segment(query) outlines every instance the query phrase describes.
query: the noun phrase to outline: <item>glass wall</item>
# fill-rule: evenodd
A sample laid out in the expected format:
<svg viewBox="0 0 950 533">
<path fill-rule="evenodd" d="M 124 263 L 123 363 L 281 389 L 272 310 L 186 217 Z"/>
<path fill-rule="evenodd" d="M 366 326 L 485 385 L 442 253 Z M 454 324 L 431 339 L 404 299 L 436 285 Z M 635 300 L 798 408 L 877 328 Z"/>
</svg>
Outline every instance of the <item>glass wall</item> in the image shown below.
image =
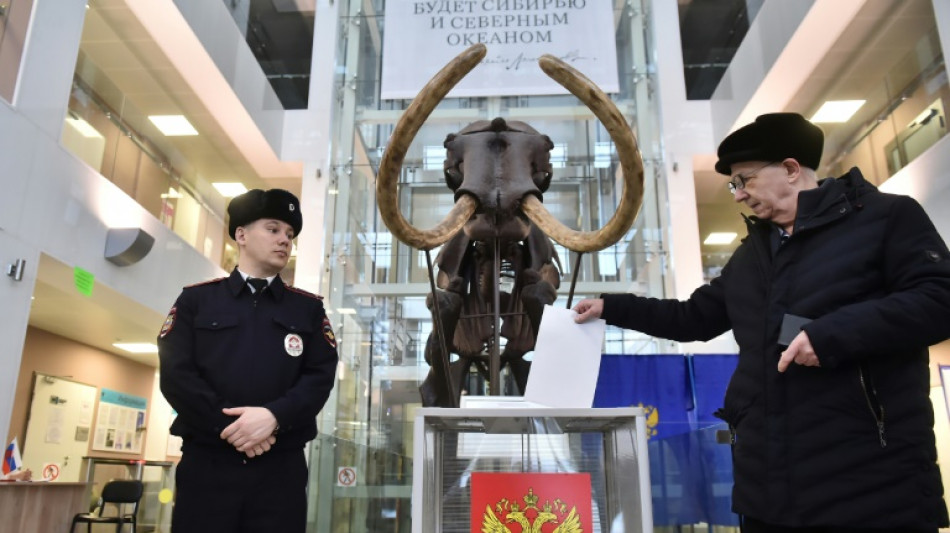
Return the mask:
<svg viewBox="0 0 950 533">
<path fill-rule="evenodd" d="M 341 358 L 333 408 L 328 406 L 320 427 L 337 442 L 317 441 L 311 451 L 314 531 L 402 531 L 409 508 L 406 488 L 381 476 L 358 477 L 374 486 L 346 491 L 337 484 L 338 465 L 350 465 L 359 473 L 376 471 L 380 457 L 411 458 L 413 413 L 421 404 L 419 387 L 429 371 L 424 352 L 433 322 L 425 299 L 430 290 L 426 253 L 395 240 L 379 216 L 375 192 L 377 169 L 395 124 L 412 101 L 380 99 L 381 45 L 386 26 L 385 2 L 354 0 L 341 4 L 341 34 L 338 48 L 337 89 L 332 181 L 327 210 L 327 274 L 320 292 L 326 296 Z M 617 152 L 606 129 L 578 99 L 569 95 L 449 98 L 442 101 L 410 145 L 398 180 L 400 212 L 417 228 L 428 229 L 442 219 L 454 203 L 453 193 L 443 181 L 444 139 L 474 121 L 499 117 L 523 121 L 550 137 L 555 147 L 550 156 L 555 173 L 543 203 L 558 220 L 574 229 L 597 230 L 614 215 L 622 188 Z M 560 280 L 555 306 L 567 306 L 573 276 L 578 278 L 572 301 L 606 292 L 630 292 L 658 297 L 668 294 L 666 234 L 668 218 L 660 136 L 653 45 L 654 34 L 646 15 L 648 2 L 625 2 L 613 12 L 620 90 L 611 96 L 637 136 L 645 166 L 645 194 L 642 208 L 630 231 L 618 242 L 605 250 L 580 256 L 555 244 Z M 608 328 L 605 353 L 655 353 L 676 350 L 676 344 L 658 341 L 637 332 Z M 472 369 L 462 386 L 466 394 L 488 394 L 487 376 Z M 503 370 L 498 388 L 504 395 L 518 395 L 514 379 Z M 328 501 L 345 497 L 348 513 L 339 513 Z M 371 517 L 372 529 L 351 522 L 354 517 Z M 332 520 L 321 510 L 333 508 Z M 499 350 L 507 346 L 504 336 Z"/>
</svg>

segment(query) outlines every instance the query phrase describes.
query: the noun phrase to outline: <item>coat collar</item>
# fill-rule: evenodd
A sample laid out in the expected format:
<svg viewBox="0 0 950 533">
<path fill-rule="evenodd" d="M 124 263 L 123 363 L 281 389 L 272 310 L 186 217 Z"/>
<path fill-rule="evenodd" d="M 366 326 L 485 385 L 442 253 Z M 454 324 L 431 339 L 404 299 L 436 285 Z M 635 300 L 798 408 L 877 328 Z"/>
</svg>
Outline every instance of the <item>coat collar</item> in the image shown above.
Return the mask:
<svg viewBox="0 0 950 533">
<path fill-rule="evenodd" d="M 799 192 L 795 226 L 795 233 L 820 227 L 844 217 L 855 210 L 863 207 L 860 197 L 877 189 L 873 185 L 866 181 L 858 168 L 852 167 L 849 172 L 838 178 L 827 178 L 819 181 L 819 187 Z M 753 215 L 742 215 L 750 232 L 767 233 L 774 230 L 776 226 Z"/>
<path fill-rule="evenodd" d="M 244 278 L 239 271 L 235 268 L 227 280 L 228 289 L 236 299 L 241 292 L 250 290 Z M 264 294 L 271 294 L 277 302 L 281 301 L 286 290 L 286 288 L 279 274 L 278 274 L 268 286 Z"/>
</svg>

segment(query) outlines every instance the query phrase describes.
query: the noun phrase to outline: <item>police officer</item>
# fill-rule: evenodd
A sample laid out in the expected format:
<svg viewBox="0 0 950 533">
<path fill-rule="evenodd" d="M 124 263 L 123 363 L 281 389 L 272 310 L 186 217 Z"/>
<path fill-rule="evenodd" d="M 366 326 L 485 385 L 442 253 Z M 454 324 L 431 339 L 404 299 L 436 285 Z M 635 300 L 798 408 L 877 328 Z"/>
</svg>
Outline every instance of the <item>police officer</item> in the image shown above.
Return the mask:
<svg viewBox="0 0 950 533">
<path fill-rule="evenodd" d="M 288 191 L 255 189 L 234 198 L 228 206 L 230 234 L 239 247 L 238 265 L 230 276 L 186 287 L 170 311 L 159 334 L 160 388 L 177 414 L 170 432 L 183 438 L 183 456 L 176 469 L 176 497 L 172 523 L 174 533 L 253 532 L 303 532 L 305 528 L 307 467 L 304 454 L 305 444 L 317 435 L 315 418 L 327 400 L 333 386 L 337 359 L 336 342 L 320 297 L 284 284 L 279 275 L 289 260 L 293 239 L 300 233 L 302 222 L 298 199 Z"/>
</svg>

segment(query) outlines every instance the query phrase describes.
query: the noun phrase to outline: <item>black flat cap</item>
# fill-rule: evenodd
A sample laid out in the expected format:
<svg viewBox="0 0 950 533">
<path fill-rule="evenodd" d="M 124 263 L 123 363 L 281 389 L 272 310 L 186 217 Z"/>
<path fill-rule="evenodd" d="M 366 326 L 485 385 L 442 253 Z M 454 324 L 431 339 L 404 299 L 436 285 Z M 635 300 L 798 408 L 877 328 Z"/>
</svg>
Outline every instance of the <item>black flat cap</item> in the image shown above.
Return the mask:
<svg viewBox="0 0 950 533">
<path fill-rule="evenodd" d="M 822 130 L 798 113 L 773 113 L 761 115 L 752 123 L 746 125 L 727 136 L 720 144 L 717 151 L 719 159 L 715 166 L 716 172 L 730 176 L 732 163 L 754 161 L 772 162 L 794 157 L 802 166 L 817 170 L 822 155 L 824 138 Z"/>
<path fill-rule="evenodd" d="M 229 234 L 234 240 L 236 229 L 263 218 L 277 219 L 287 223 L 292 227 L 296 237 L 300 234 L 302 226 L 302 217 L 300 211 L 298 198 L 288 191 L 281 189 L 272 189 L 268 190 L 252 189 L 232 199 L 227 208 L 229 219 Z"/>
</svg>

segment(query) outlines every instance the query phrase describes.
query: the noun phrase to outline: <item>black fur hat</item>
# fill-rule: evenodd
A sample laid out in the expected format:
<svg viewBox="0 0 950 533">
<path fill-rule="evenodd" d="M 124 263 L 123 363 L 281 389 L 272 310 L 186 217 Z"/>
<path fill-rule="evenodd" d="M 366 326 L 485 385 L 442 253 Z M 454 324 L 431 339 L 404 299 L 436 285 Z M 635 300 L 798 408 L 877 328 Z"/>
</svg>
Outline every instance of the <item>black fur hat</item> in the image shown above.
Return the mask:
<svg viewBox="0 0 950 533">
<path fill-rule="evenodd" d="M 790 158 L 796 159 L 801 165 L 815 170 L 819 165 L 823 149 L 824 135 L 821 129 L 798 113 L 773 113 L 761 115 L 753 122 L 728 135 L 720 144 L 717 151 L 719 159 L 715 166 L 716 172 L 730 176 L 732 163 L 754 161 L 772 162 Z"/>
<path fill-rule="evenodd" d="M 232 199 L 227 208 L 229 219 L 229 236 L 234 239 L 237 228 L 251 223 L 262 218 L 268 218 L 280 220 L 290 225 L 293 229 L 295 236 L 299 236 L 302 226 L 302 220 L 298 198 L 288 191 L 281 189 L 272 189 L 268 190 L 252 189 Z"/>
</svg>

